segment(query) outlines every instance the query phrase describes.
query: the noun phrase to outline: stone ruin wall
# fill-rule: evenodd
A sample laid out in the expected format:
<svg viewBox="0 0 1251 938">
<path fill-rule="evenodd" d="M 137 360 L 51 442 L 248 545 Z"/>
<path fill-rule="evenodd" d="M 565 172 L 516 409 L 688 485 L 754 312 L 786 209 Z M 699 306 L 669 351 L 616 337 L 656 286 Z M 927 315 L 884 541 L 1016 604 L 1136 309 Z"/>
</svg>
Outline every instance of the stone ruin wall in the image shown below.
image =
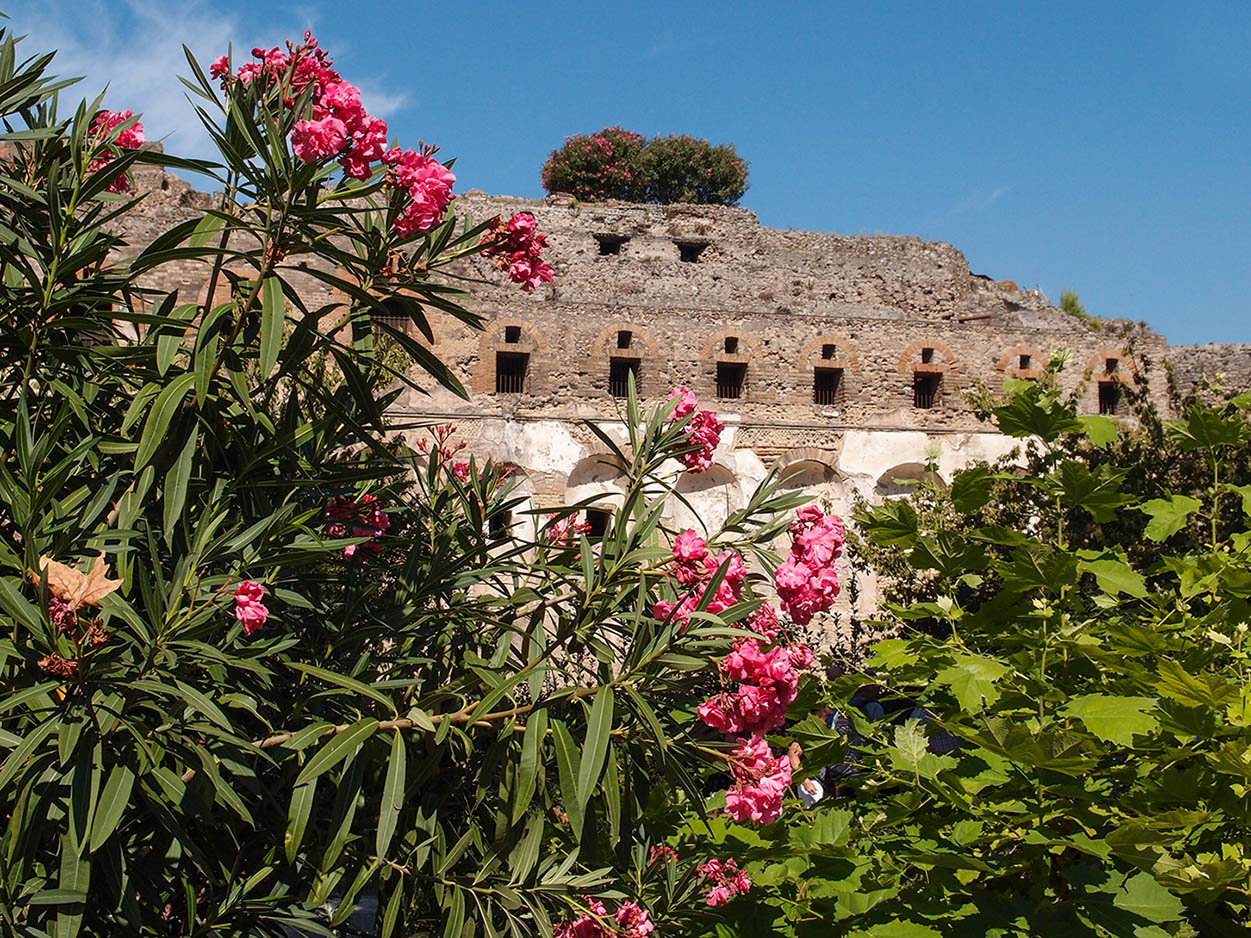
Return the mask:
<svg viewBox="0 0 1251 938">
<path fill-rule="evenodd" d="M 728 425 L 709 474 L 683 476 L 678 485 L 701 517 L 675 503 L 671 524 L 713 527 L 742 504 L 771 468 L 781 466 L 786 485 L 822 497 L 845 515 L 857 495 L 876 500 L 902 490 L 895 480 L 920 477 L 929 452 L 946 480 L 966 463 L 1008 455 L 1015 443 L 978 423 L 961 392 L 977 382 L 995 391 L 1009 375 L 1031 376 L 1058 352 L 1072 359 L 1060 377 L 1063 390 L 1081 389 L 1084 412 L 1099 412 L 1099 387 L 1147 371 L 1157 403 L 1167 408 L 1165 369 L 1174 369 L 1179 385 L 1221 370 L 1251 388 L 1251 346 L 1168 347 L 1165 338 L 1140 324 L 1107 320 L 1097 329 L 1050 304 L 1040 293 L 974 274 L 957 248 L 912 237 L 856 237 L 768 229 L 745 209 L 688 205 L 586 204 L 558 195 L 539 201 L 472 193 L 459 196 L 454 208 L 479 220 L 528 210 L 548 235 L 555 282 L 526 295 L 477 257 L 454 273 L 478 279 L 466 304 L 487 322 L 482 332 L 431 309 L 432 351 L 458 374 L 471 394 L 467 401 L 439 388 L 404 394 L 396 408 L 398 417 L 456 424 L 471 453 L 510 465 L 533 508 L 544 508 L 599 497 L 614 502 L 621 483 L 586 421 L 621 439 L 623 401 L 609 393 L 611 358 L 636 359 L 641 397 L 654 401 L 684 383 Z M 208 205 L 208 197 L 153 167 L 136 171 L 136 187 L 150 195 L 124 232 L 132 250 Z M 498 354 L 528 356 L 521 393 L 496 393 Z M 165 270 L 158 286 L 204 297 L 204 270 L 193 265 Z M 747 366 L 740 399 L 717 399 L 717 364 Z M 816 369 L 841 368 L 841 386 L 833 404 L 813 402 Z M 913 383 L 917 373 L 936 376 L 942 387 L 935 407 L 915 407 Z M 333 300 L 323 284 L 295 272 L 293 280 L 312 305 Z M 875 592 L 870 582 L 861 595 L 866 604 Z M 519 511 L 517 524 L 534 524 Z"/>
</svg>

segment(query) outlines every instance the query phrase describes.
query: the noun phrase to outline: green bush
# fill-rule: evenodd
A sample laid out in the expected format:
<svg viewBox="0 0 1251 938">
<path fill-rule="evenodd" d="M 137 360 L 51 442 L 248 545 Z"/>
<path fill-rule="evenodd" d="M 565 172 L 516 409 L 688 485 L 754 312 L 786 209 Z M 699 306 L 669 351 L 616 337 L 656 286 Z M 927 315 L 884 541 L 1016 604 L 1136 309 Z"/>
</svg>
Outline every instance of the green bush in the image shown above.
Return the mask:
<svg viewBox="0 0 1251 938">
<path fill-rule="evenodd" d="M 542 170 L 542 184 L 548 192 L 568 192 L 584 202 L 611 199 L 640 202 L 736 205 L 747 190 L 747 163 L 738 157 L 732 145 L 711 146 L 707 141 L 685 136 L 672 136 L 647 140 L 641 135 L 615 126 L 591 135 L 569 137 L 562 148 L 551 153 Z"/>
<path fill-rule="evenodd" d="M 542 170 L 542 184 L 548 192 L 569 192 L 582 201 L 601 201 L 607 199 L 630 201 L 644 201 L 648 187 L 640 175 L 640 158 L 645 142 L 643 135 L 613 126 L 593 134 L 568 137 L 562 148 L 551 153 Z"/>
<path fill-rule="evenodd" d="M 1178 489 L 1127 490 L 1137 447 L 1122 443 L 1110 418 L 1081 416 L 1046 383 L 1016 381 L 992 413 L 999 430 L 1038 450 L 1027 472 L 974 467 L 957 474 L 947 493 L 923 492 L 924 512 L 905 499 L 862 509 L 855 518 L 864 538 L 928 579 L 927 598 L 888 605 L 882 615 L 905 636 L 878 643 L 868 671 L 807 689 L 809 704 L 827 703 L 855 720 L 857 761 L 848 760 L 848 738 L 810 715 L 789 731 L 804 747 L 802 778 L 841 761 L 852 769 L 823 801 L 764 830 L 691 818 L 674 837 L 680 848 L 734 854 L 750 873 L 754 891 L 730 904 L 709 934 L 1022 938 L 1065 934 L 1145 938 L 1244 935 L 1251 924 L 1251 767 L 1251 485 L 1240 483 L 1251 435 L 1251 395 L 1219 407 L 1191 401 L 1179 418 L 1158 425 L 1170 452 L 1187 466 Z M 875 722 L 848 703 L 864 684 L 879 686 L 886 717 Z M 1019 501 L 1028 516 L 1016 527 L 997 523 L 996 507 L 1015 514 Z"/>
<path fill-rule="evenodd" d="M 188 85 L 220 157 L 191 161 L 122 143 L 138 136 L 124 113 L 106 132 L 95 130 L 99 99 L 63 117 L 64 85 L 46 74 L 51 55 L 26 60 L 0 31 L 0 376 L 0 933 L 22 937 L 361 935 L 344 923 L 366 893 L 380 912 L 360 927 L 375 935 L 542 935 L 585 912 L 588 893 L 620 906 L 636 900 L 670 933 L 698 899 L 691 875 L 647 866 L 647 851 L 673 810 L 704 810 L 704 790 L 723 787 L 730 744 L 699 736 L 693 711 L 741 619 L 757 607 L 769 573 L 756 572 L 719 615 L 692 610 L 689 625 L 654 617 L 657 602 L 695 598 L 675 584 L 663 518 L 677 459 L 692 452 L 689 428 L 664 401 L 644 415 L 631 386 L 622 444 L 593 425 L 628 482 L 603 539 L 551 536 L 582 505 L 535 517 L 537 537 L 509 536 L 510 514 L 526 505 L 496 466 L 457 462 L 450 429 L 417 449 L 399 442 L 386 409 L 417 374 L 464 394 L 453 373 L 388 318 L 399 308 L 429 337 L 428 308 L 478 326 L 441 273 L 504 227 L 445 213 L 446 170 L 413 150 L 397 165 L 339 168 L 333 125 L 311 126 L 313 85 L 288 95 L 295 70 L 276 49 L 269 78 L 235 79 L 225 58 L 207 76 L 193 59 Z M 126 173 L 143 162 L 207 176 L 223 193 L 206 209 L 137 246 L 118 235 L 142 201 L 127 193 Z M 774 494 L 771 483 L 709 539 L 717 548 L 764 559 L 798 497 Z M 204 271 L 207 301 L 168 288 L 189 266 Z M 417 366 L 398 367 L 395 345 Z"/>
<path fill-rule="evenodd" d="M 680 203 L 736 205 L 747 190 L 747 163 L 738 157 L 732 145 L 713 146 L 706 141 L 682 135 L 654 138 L 643 150 L 640 167 L 642 176 L 647 182 L 647 201 L 663 204 Z"/>
</svg>

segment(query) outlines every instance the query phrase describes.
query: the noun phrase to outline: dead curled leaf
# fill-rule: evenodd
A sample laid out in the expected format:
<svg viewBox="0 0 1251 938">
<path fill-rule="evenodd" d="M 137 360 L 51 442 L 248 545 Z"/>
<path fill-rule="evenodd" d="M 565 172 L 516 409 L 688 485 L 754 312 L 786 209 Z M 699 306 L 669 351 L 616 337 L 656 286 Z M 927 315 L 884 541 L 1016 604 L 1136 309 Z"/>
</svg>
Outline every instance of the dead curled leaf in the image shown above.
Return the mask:
<svg viewBox="0 0 1251 938">
<path fill-rule="evenodd" d="M 45 556 L 40 557 L 40 569 L 47 580 L 49 592 L 69 605 L 74 611 L 88 605 L 99 606 L 102 599 L 119 588 L 122 581 L 108 579 L 104 553 L 100 552 L 86 575 L 77 569 L 55 561 Z M 30 571 L 31 579 L 37 587 L 41 584 L 40 572 Z"/>
</svg>

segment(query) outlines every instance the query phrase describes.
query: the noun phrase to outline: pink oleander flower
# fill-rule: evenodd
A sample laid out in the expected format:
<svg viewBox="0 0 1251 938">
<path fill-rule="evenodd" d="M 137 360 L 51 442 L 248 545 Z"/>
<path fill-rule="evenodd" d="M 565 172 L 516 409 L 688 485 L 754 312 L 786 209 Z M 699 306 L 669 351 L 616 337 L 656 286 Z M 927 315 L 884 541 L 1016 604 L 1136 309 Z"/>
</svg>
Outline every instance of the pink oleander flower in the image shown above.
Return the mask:
<svg viewBox="0 0 1251 938">
<path fill-rule="evenodd" d="M 747 623 L 748 628 L 760 635 L 768 642 L 772 642 L 776 640 L 780 627 L 778 616 L 776 611 L 770 603 L 766 602 L 753 612 Z"/>
<path fill-rule="evenodd" d="M 542 283 L 554 281 L 554 269 L 542 259 L 542 253 L 546 246 L 546 234 L 537 231 L 537 223 L 533 215 L 527 212 L 515 213 L 506 224 L 497 218 L 492 221 L 490 230 L 479 241 L 480 255 L 489 258 L 494 258 L 497 269 L 505 271 L 512 282 L 520 284 L 524 292 L 529 292 Z"/>
<path fill-rule="evenodd" d="M 269 612 L 262 600 L 266 592 L 265 587 L 257 582 L 248 580 L 240 583 L 235 592 L 235 617 L 242 625 L 246 635 L 250 636 L 263 627 L 267 619 Z"/>
<path fill-rule="evenodd" d="M 668 400 L 679 399 L 673 414 L 675 420 L 683 419 L 698 409 L 698 401 L 694 393 L 688 387 L 680 386 L 670 393 Z"/>
<path fill-rule="evenodd" d="M 618 908 L 614 917 L 621 930 L 621 934 L 629 938 L 646 938 L 654 929 L 654 925 L 650 920 L 648 911 L 632 901 L 625 901 Z"/>
<path fill-rule="evenodd" d="M 675 849 L 666 845 L 653 845 L 650 850 L 649 855 L 649 865 L 658 862 L 671 862 L 676 864 L 678 860 L 678 855 Z"/>
<path fill-rule="evenodd" d="M 452 473 L 456 479 L 462 482 L 466 482 L 469 478 L 470 470 L 469 462 L 454 461 L 451 468 Z"/>
<path fill-rule="evenodd" d="M 791 782 L 790 759 L 785 755 L 774 757 L 762 737 L 755 737 L 750 742 L 746 741 L 732 752 L 734 783 L 726 793 L 726 811 L 738 822 L 772 823 L 780 816 L 783 800 Z"/>
<path fill-rule="evenodd" d="M 379 554 L 383 548 L 378 539 L 390 528 L 390 517 L 381 509 L 374 495 L 362 495 L 359 500 L 345 496 L 336 497 L 329 502 L 323 512 L 322 519 L 327 522 L 326 535 L 335 538 L 350 536 L 370 538 L 359 544 L 348 545 L 344 548 L 343 557 L 348 560 L 359 558 L 363 562 L 368 554 Z"/>
<path fill-rule="evenodd" d="M 588 913 L 577 918 L 571 923 L 558 923 L 553 928 L 553 938 L 608 938 L 608 934 L 601 921 L 609 916 L 607 909 L 602 902 L 594 898 L 588 897 L 586 901 Z"/>
<path fill-rule="evenodd" d="M 223 55 L 215 58 L 210 67 L 210 77 L 214 79 L 223 78 L 230 75 L 230 65 L 227 56 Z"/>
<path fill-rule="evenodd" d="M 291 135 L 292 148 L 297 157 L 307 162 L 318 162 L 338 155 L 343 149 L 347 140 L 346 129 L 343 121 L 331 116 L 326 116 L 319 120 L 303 120 L 296 122 Z"/>
<path fill-rule="evenodd" d="M 834 563 L 841 555 L 845 534 L 841 521 L 835 515 L 826 515 L 816 506 L 807 506 L 797 512 L 797 520 L 791 524 L 792 548 L 789 556 L 775 572 L 775 583 L 782 608 L 799 624 L 806 624 L 818 613 L 828 610 L 834 603 L 841 589 Z"/>
<path fill-rule="evenodd" d="M 119 132 L 111 142 L 108 138 L 117 126 L 131 119 L 134 115 L 132 110 L 119 111 L 101 111 L 92 122 L 89 133 L 94 155 L 88 165 L 88 172 L 93 173 L 106 167 L 113 161 L 118 150 L 141 148 L 146 142 L 142 123 L 138 122 Z M 122 172 L 108 184 L 107 191 L 117 193 L 129 191 L 130 183 Z"/>
<path fill-rule="evenodd" d="M 549 524 L 546 531 L 547 542 L 554 547 L 566 547 L 572 545 L 584 534 L 590 534 L 590 523 L 579 519 L 577 512 Z"/>
<path fill-rule="evenodd" d="M 454 198 L 451 191 L 457 177 L 431 156 L 433 149 L 409 150 L 397 153 L 394 149 L 383 155 L 383 161 L 391 165 L 388 177 L 393 188 L 407 191 L 410 201 L 403 214 L 395 223 L 395 232 L 404 237 L 420 232 L 430 231 L 442 222 L 445 211 Z"/>
<path fill-rule="evenodd" d="M 734 859 L 727 859 L 724 863 L 716 859 L 711 859 L 697 867 L 696 872 L 704 881 L 713 884 L 705 894 L 705 900 L 708 905 L 713 907 L 725 905 L 735 896 L 750 891 L 751 881 L 745 871 L 739 870 Z"/>
</svg>

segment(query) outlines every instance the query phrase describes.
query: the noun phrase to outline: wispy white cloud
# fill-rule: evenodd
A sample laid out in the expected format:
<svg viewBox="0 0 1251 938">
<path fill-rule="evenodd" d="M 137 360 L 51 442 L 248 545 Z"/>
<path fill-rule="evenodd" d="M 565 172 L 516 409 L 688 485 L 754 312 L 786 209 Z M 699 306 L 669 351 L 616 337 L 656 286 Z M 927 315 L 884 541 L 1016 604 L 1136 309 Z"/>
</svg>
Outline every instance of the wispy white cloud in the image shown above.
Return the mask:
<svg viewBox="0 0 1251 938">
<path fill-rule="evenodd" d="M 185 42 L 204 69 L 233 43 L 235 61 L 245 60 L 254 45 L 302 36 L 305 29 L 317 29 L 316 13 L 310 8 L 276 14 L 261 3 L 245 21 L 206 2 L 191 0 L 47 0 L 9 5 L 12 31 L 29 36 L 22 48 L 29 55 L 53 49 L 59 50 L 52 71 L 61 76 L 82 76 L 85 80 L 62 94 L 91 98 L 107 87 L 106 107 L 140 111 L 148 139 L 164 140 L 167 151 L 187 156 L 212 157 L 214 150 L 177 76 L 191 74 L 182 47 Z M 383 92 L 368 76 L 355 76 L 369 111 L 385 118 L 407 106 L 407 95 Z"/>
<path fill-rule="evenodd" d="M 983 212 L 994 206 L 1012 191 L 1012 184 L 988 189 L 982 189 L 971 192 L 953 206 L 950 210 L 949 215 L 956 216 L 973 214 Z"/>
</svg>

